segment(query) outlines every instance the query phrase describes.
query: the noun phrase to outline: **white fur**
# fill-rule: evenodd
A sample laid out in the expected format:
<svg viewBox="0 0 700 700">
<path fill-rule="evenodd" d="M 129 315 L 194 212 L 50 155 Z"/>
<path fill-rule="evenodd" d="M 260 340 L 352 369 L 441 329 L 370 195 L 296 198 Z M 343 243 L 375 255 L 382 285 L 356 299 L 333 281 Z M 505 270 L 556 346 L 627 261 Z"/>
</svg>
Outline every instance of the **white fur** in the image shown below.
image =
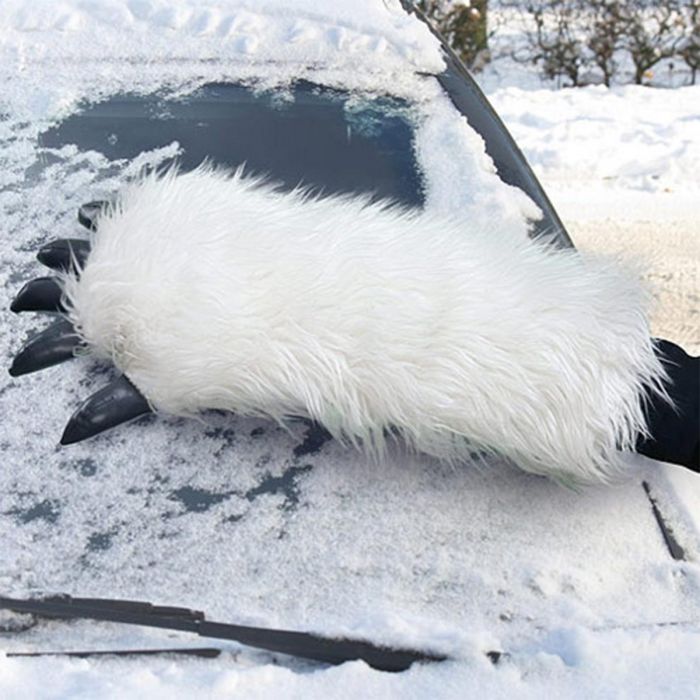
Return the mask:
<svg viewBox="0 0 700 700">
<path fill-rule="evenodd" d="M 117 204 L 102 216 L 82 276 L 68 275 L 64 282 L 72 320 L 92 350 L 120 368 L 158 410 L 185 415 L 210 407 L 281 420 L 290 415 L 306 415 L 322 423 L 333 435 L 381 455 L 387 431 L 394 428 L 416 449 L 456 463 L 476 451 L 499 452 L 525 469 L 574 483 L 608 479 L 620 466 L 616 449 L 629 449 L 644 424 L 641 401 L 646 386 L 657 390 L 663 371 L 654 354 L 645 315 L 645 297 L 638 284 L 612 264 L 500 232 L 497 227 L 474 230 L 470 223 L 397 208 L 360 197 L 313 198 L 302 192 L 285 193 L 253 178 L 203 168 L 187 174 L 150 175 L 124 189 Z"/>
</svg>

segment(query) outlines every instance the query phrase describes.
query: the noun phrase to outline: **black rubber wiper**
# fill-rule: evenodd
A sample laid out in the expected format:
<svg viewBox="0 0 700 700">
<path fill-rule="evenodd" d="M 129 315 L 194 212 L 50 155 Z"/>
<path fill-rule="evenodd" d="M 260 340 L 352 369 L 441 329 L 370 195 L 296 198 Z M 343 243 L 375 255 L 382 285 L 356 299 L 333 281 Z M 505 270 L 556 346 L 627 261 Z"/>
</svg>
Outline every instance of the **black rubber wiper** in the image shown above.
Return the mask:
<svg viewBox="0 0 700 700">
<path fill-rule="evenodd" d="M 6 652 L 5 656 L 9 658 L 32 658 L 55 657 L 83 658 L 106 657 L 163 656 L 163 655 L 190 656 L 201 658 L 218 658 L 223 651 L 217 648 L 203 647 L 195 647 L 193 648 L 158 648 L 136 649 L 96 650 L 56 651 L 10 652 Z"/>
<path fill-rule="evenodd" d="M 335 665 L 354 660 L 363 660 L 374 669 L 395 672 L 406 670 L 415 662 L 442 661 L 448 657 L 432 652 L 384 647 L 366 641 L 341 638 L 331 638 L 310 633 L 255 627 L 208 621 L 202 612 L 185 608 L 152 605 L 146 602 L 92 598 L 79 598 L 63 595 L 37 598 L 19 599 L 0 596 L 0 609 L 52 618 L 87 619 L 191 632 L 203 637 L 229 640 L 253 647 Z"/>
</svg>

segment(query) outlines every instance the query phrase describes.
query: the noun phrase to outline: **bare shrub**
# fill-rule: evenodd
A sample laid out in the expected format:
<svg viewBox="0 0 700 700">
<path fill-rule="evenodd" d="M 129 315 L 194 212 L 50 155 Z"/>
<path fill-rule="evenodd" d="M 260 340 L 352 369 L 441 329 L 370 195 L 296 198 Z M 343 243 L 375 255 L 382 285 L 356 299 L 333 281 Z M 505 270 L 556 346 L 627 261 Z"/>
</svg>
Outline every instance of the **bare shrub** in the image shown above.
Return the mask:
<svg viewBox="0 0 700 700">
<path fill-rule="evenodd" d="M 660 61 L 675 56 L 683 43 L 685 22 L 683 11 L 684 0 L 635 0 L 631 2 L 620 3 L 624 11 L 625 25 L 624 45 L 634 65 L 634 82 L 641 85 L 647 73 Z"/>
<path fill-rule="evenodd" d="M 685 62 L 689 68 L 691 73 L 691 84 L 695 85 L 698 71 L 700 68 L 700 2 L 693 0 L 684 4 L 683 12 L 685 27 L 685 36 L 679 48 L 679 55 Z"/>
<path fill-rule="evenodd" d="M 589 21 L 581 25 L 581 30 L 585 37 L 586 46 L 590 54 L 590 59 L 601 72 L 603 81 L 606 86 L 610 86 L 618 70 L 618 58 L 626 30 L 626 21 L 622 2 L 607 0 L 588 0 Z"/>
<path fill-rule="evenodd" d="M 609 86 L 614 81 L 631 77 L 635 83 L 642 84 L 650 75 L 651 69 L 666 58 L 681 57 L 691 69 L 693 83 L 697 72 L 700 48 L 699 0 L 525 0 L 502 0 L 500 6 L 520 14 L 525 27 L 526 51 L 513 50 L 513 58 L 538 65 L 544 77 L 573 86 L 587 82 L 591 70 L 598 73 L 600 81 Z M 631 75 L 625 70 L 631 66 Z"/>
</svg>

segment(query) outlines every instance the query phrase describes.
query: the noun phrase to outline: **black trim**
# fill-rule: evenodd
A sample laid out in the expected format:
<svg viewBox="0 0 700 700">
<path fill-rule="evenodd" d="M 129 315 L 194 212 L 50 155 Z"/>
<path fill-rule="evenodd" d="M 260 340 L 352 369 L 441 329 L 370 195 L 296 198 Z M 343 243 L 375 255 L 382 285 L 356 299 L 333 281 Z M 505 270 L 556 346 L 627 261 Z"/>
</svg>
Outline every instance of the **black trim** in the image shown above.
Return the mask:
<svg viewBox="0 0 700 700">
<path fill-rule="evenodd" d="M 518 188 L 528 195 L 543 212 L 543 218 L 534 224 L 534 235 L 547 235 L 564 247 L 574 247 L 572 240 L 544 190 L 512 136 L 471 75 L 446 41 L 420 10 L 407 0 L 401 0 L 404 10 L 422 20 L 441 44 L 447 67 L 445 71 L 435 77 L 446 92 L 455 106 L 467 119 L 470 125 L 484 140 L 487 153 L 492 159 L 500 177 L 504 182 Z"/>
<path fill-rule="evenodd" d="M 643 481 L 642 485 L 652 508 L 652 511 L 663 538 L 665 544 L 672 558 L 677 561 L 686 561 L 685 551 L 681 546 L 676 539 L 672 529 L 666 522 L 657 504 L 656 499 L 652 496 L 650 487 L 647 481 Z"/>
<path fill-rule="evenodd" d="M 218 658 L 223 651 L 217 648 L 203 647 L 193 648 L 124 649 L 106 650 L 64 651 L 11 652 L 6 652 L 5 656 L 9 658 L 63 657 L 84 658 L 112 656 L 122 657 L 145 656 L 177 655 L 182 656 L 192 656 L 202 658 Z"/>
</svg>

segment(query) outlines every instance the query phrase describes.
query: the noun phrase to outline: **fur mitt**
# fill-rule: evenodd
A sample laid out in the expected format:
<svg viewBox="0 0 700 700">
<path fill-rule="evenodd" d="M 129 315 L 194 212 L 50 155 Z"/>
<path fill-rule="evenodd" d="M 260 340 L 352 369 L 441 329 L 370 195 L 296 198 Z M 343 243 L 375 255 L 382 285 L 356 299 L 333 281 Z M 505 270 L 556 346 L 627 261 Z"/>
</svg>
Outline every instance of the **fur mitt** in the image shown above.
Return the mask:
<svg viewBox="0 0 700 700">
<path fill-rule="evenodd" d="M 661 392 L 662 367 L 656 358 L 645 314 L 646 297 L 637 282 L 613 264 L 552 245 L 473 226 L 463 221 L 352 196 L 314 197 L 303 191 L 284 192 L 256 178 L 204 168 L 190 173 L 151 174 L 124 189 L 116 203 L 102 213 L 85 266 L 64 276 L 63 287 L 71 321 L 93 354 L 113 362 L 158 411 L 185 415 L 212 408 L 280 420 L 301 414 L 321 423 L 335 437 L 381 457 L 387 436 L 398 434 L 414 449 L 457 464 L 479 453 L 498 453 L 530 472 L 548 475 L 570 484 L 607 480 L 621 468 L 618 450 L 630 449 L 645 430 L 643 404 L 647 391 Z"/>
</svg>

